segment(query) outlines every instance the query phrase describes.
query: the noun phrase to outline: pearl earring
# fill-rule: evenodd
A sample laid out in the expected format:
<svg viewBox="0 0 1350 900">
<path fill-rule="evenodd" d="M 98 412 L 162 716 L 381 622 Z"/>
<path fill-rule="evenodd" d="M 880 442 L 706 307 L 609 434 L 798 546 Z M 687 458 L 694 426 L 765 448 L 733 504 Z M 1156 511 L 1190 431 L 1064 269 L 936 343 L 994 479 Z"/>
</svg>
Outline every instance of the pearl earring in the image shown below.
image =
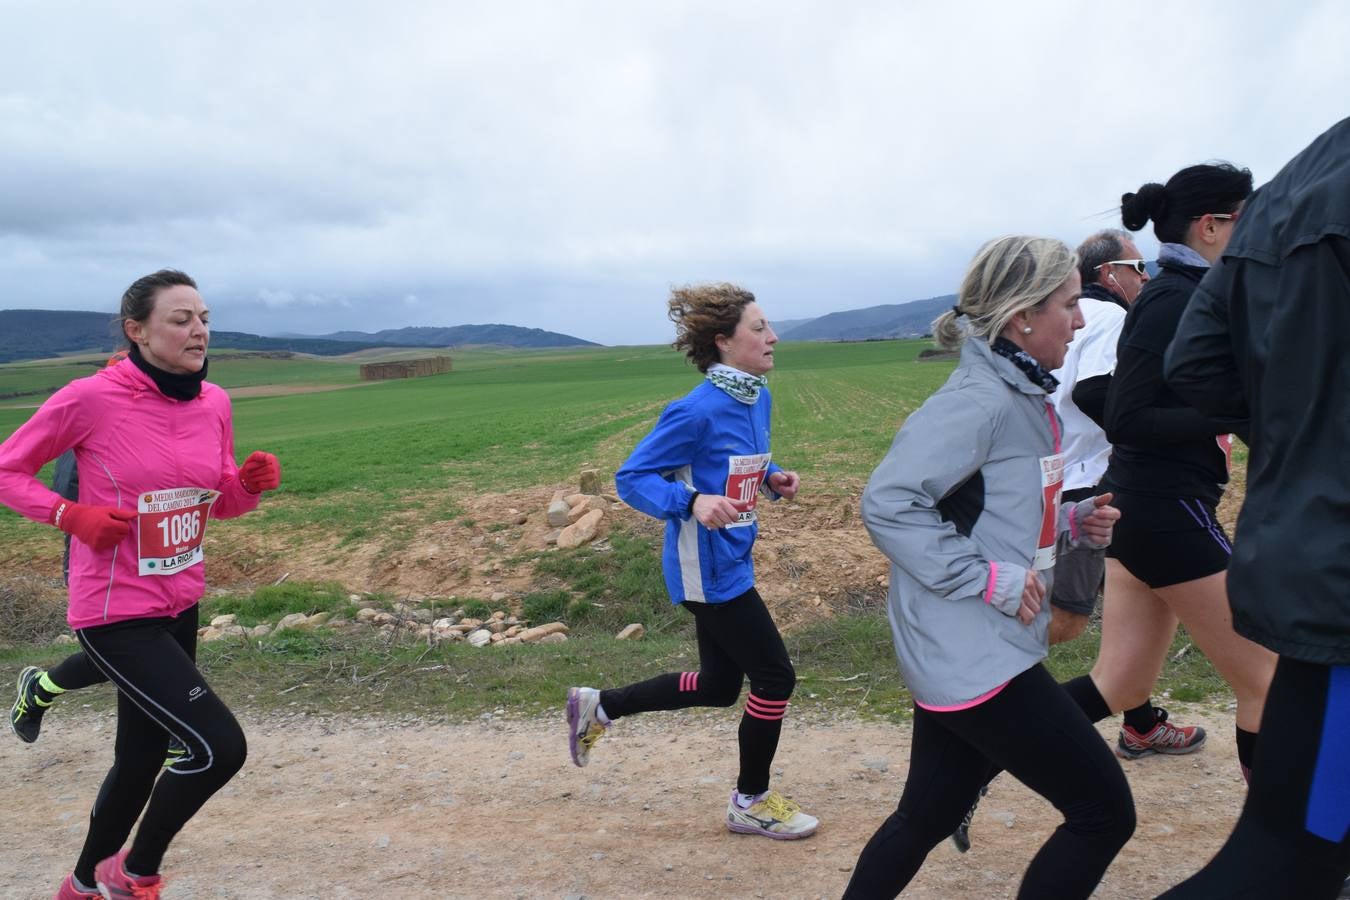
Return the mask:
<svg viewBox="0 0 1350 900">
<path fill-rule="evenodd" d="M 1033 330 L 1031 326 L 1025 326 L 1022 330 L 1024 334 L 1031 334 Z"/>
</svg>

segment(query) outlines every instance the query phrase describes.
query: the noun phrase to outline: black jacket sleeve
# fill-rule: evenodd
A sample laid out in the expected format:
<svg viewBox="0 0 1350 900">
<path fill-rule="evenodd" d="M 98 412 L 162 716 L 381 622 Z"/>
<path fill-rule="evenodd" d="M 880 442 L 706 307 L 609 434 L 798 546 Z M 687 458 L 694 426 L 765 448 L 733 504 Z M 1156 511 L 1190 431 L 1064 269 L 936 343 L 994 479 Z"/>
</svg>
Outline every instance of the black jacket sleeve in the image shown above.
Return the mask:
<svg viewBox="0 0 1350 900">
<path fill-rule="evenodd" d="M 1072 399 L 1075 405 L 1099 427 L 1105 430 L 1105 414 L 1106 400 L 1112 377 L 1109 373 L 1078 381 L 1072 390 Z"/>
<path fill-rule="evenodd" d="M 1243 436 L 1248 426 L 1249 406 L 1243 381 L 1238 373 L 1229 326 L 1228 298 L 1231 287 L 1231 269 L 1220 262 L 1212 268 L 1192 295 L 1164 359 L 1165 376 L 1169 385 L 1178 396 L 1205 415 Z"/>
<path fill-rule="evenodd" d="M 1107 394 L 1104 426 L 1109 442 L 1142 445 L 1168 444 L 1209 437 L 1233 431 L 1232 425 L 1218 422 L 1189 407 L 1166 407 L 1154 405 L 1159 393 L 1167 387 L 1163 374 L 1163 357 L 1137 347 L 1126 353 L 1123 346 Z"/>
</svg>

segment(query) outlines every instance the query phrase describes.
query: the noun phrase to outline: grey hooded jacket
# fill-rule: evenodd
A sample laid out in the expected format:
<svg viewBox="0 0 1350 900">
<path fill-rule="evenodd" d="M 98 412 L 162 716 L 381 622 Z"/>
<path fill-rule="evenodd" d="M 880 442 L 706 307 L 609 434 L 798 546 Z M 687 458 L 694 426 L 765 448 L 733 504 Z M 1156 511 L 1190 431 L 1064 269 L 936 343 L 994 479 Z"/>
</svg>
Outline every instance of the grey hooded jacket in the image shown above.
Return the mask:
<svg viewBox="0 0 1350 900">
<path fill-rule="evenodd" d="M 902 676 L 918 704 L 931 708 L 961 707 L 993 690 L 1046 657 L 1050 605 L 1047 599 L 1030 626 L 1016 619 L 1028 569 L 1038 568 L 1048 597 L 1052 586 L 1054 541 L 1059 532 L 1069 528 L 1075 546 L 1098 546 L 1079 538 L 1076 521 L 1091 510 L 1092 500 L 1062 505 L 1053 478 L 1043 479 L 1041 469 L 1063 463 L 1059 449 L 1061 424 L 1044 390 L 981 339 L 972 338 L 964 344 L 959 365 L 945 384 L 906 420 L 868 483 L 862 499 L 862 518 L 875 544 L 891 561 L 888 613 Z"/>
</svg>

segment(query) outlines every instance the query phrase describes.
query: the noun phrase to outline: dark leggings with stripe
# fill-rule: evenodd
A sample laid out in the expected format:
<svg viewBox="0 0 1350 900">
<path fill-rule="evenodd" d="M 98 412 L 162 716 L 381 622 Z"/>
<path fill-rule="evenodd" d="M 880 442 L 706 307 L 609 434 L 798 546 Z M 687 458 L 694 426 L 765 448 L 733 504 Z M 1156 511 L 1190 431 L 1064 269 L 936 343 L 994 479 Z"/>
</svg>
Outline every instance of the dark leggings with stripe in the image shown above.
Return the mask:
<svg viewBox="0 0 1350 900">
<path fill-rule="evenodd" d="M 1280 657 L 1266 700 L 1246 804 L 1232 833 L 1213 859 L 1198 873 L 1162 896 L 1170 900 L 1215 900 L 1285 898 L 1316 900 L 1337 897 L 1350 868 L 1350 666 L 1324 666 Z"/>
<path fill-rule="evenodd" d="M 143 618 L 82 629 L 76 634 L 87 656 L 118 688 L 118 715 L 114 762 L 102 785 L 92 811 L 86 841 L 74 871 L 81 883 L 93 884 L 95 864 L 121 850 L 139 815 L 145 813 L 126 860 L 127 870 L 142 875 L 156 874 L 169 843 L 200 807 L 242 767 L 247 753 L 244 735 L 231 712 L 207 684 L 195 664 L 198 610 L 195 606 L 176 617 Z M 186 747 L 188 754 L 171 768 L 162 768 L 170 735 Z"/>
<path fill-rule="evenodd" d="M 1012 679 L 997 695 L 975 706 L 958 711 L 934 712 L 915 707 L 909 769 L 899 804 L 863 849 L 845 894 L 846 900 L 893 898 L 912 880 L 931 850 L 953 832 L 987 780 L 992 762 L 1050 801 L 1065 818 L 1030 862 L 1017 895 L 1020 900 L 1073 900 L 1091 895 L 1109 864 L 1133 833 L 1135 822 L 1134 802 L 1122 770 L 1104 741 L 1068 693 L 1039 664 Z"/>
<path fill-rule="evenodd" d="M 682 605 L 695 616 L 700 665 L 698 672 L 670 673 L 601 693 L 601 706 L 610 718 L 657 710 L 673 710 L 701 706 L 730 707 L 737 703 L 746 676 L 751 683 L 739 729 L 740 767 L 737 788 L 742 794 L 760 794 L 768 789 L 771 764 L 776 751 L 783 721 L 795 683 L 795 672 L 777 627 L 757 591 L 753 588 L 729 601 L 716 604 L 686 602 Z"/>
</svg>

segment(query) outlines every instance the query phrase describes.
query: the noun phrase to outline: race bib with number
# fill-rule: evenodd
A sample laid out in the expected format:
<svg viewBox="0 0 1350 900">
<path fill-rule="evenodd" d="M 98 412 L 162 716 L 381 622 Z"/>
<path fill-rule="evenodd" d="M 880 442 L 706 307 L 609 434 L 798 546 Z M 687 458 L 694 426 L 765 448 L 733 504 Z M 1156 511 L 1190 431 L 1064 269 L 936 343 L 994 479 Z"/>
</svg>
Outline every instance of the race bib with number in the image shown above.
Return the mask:
<svg viewBox="0 0 1350 900">
<path fill-rule="evenodd" d="M 726 526 L 727 528 L 744 527 L 754 523 L 757 519 L 756 508 L 759 491 L 767 474 L 771 453 L 731 456 L 728 460 L 728 474 L 725 493 L 739 512 L 737 520 Z"/>
<path fill-rule="evenodd" d="M 202 545 L 209 510 L 219 495 L 218 491 L 193 487 L 147 492 L 138 498 L 138 570 L 140 575 L 171 575 L 201 563 L 203 559 Z"/>
<path fill-rule="evenodd" d="M 1042 489 L 1043 511 L 1040 535 L 1032 566 L 1034 570 L 1041 571 L 1053 568 L 1056 558 L 1056 542 L 1058 534 L 1058 517 L 1062 491 L 1065 454 L 1059 453 L 1039 459 L 1040 465 Z"/>
</svg>

